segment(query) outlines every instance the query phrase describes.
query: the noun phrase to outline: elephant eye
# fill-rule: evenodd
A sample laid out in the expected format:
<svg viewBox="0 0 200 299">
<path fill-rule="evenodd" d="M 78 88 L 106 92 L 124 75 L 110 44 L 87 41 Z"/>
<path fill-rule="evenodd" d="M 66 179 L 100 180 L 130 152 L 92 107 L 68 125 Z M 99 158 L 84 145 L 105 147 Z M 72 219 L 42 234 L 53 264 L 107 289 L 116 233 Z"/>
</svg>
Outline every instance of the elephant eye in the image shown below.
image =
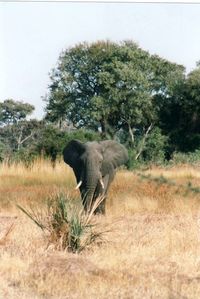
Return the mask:
<svg viewBox="0 0 200 299">
<path fill-rule="evenodd" d="M 102 164 L 103 160 L 103 158 L 100 158 L 99 160 L 99 164 Z"/>
</svg>

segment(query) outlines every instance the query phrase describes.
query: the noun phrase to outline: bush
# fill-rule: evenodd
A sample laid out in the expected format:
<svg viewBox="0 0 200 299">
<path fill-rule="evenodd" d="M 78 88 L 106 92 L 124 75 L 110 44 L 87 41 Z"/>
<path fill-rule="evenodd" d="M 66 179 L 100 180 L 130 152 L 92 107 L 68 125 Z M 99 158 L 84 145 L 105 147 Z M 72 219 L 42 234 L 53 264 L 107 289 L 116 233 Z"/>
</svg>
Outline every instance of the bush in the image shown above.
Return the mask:
<svg viewBox="0 0 200 299">
<path fill-rule="evenodd" d="M 129 148 L 128 151 L 129 159 L 126 165 L 129 170 L 134 169 L 136 169 L 140 167 L 141 165 L 142 163 L 143 165 L 143 161 L 139 160 L 141 159 L 136 160 L 136 157 L 135 159 L 137 153 L 136 150 L 136 149 Z"/>
<path fill-rule="evenodd" d="M 3 162 L 4 159 L 8 158 L 10 150 L 10 148 L 2 142 L 0 140 L 0 162 Z"/>
<path fill-rule="evenodd" d="M 26 167 L 30 167 L 34 162 L 37 158 L 37 154 L 33 151 L 33 153 L 30 149 L 26 148 L 22 148 L 17 151 L 13 152 L 12 155 L 9 160 L 10 163 L 20 163 L 22 162 Z"/>
<path fill-rule="evenodd" d="M 172 160 L 170 162 L 174 164 L 195 164 L 200 163 L 200 150 L 195 150 L 197 151 L 186 153 L 178 152 L 174 152 L 172 158 Z"/>
<path fill-rule="evenodd" d="M 101 139 L 101 135 L 97 132 L 89 130 L 79 129 L 71 132 L 66 135 L 67 139 L 67 141 L 69 141 L 73 139 L 77 139 L 83 142 L 92 141 L 100 141 Z"/>
<path fill-rule="evenodd" d="M 164 162 L 165 158 L 165 154 L 167 145 L 167 137 L 161 133 L 161 130 L 157 127 L 155 127 L 151 132 L 148 137 L 146 141 L 144 150 L 142 154 L 142 157 L 145 162 L 151 162 L 155 164 L 159 164 Z"/>
<path fill-rule="evenodd" d="M 167 144 L 167 137 L 164 135 L 162 135 L 161 130 L 157 127 L 155 127 L 149 134 L 144 143 L 143 137 L 137 138 L 135 148 L 129 148 L 128 153 L 129 151 L 129 160 L 127 165 L 129 169 L 133 169 L 145 165 L 149 163 L 158 164 L 164 163 L 165 159 Z M 141 150 L 141 154 L 139 155 L 138 159 L 136 159 L 137 155 L 140 150 Z"/>
<path fill-rule="evenodd" d="M 64 250 L 66 249 L 71 252 L 76 253 L 80 252 L 93 243 L 98 240 L 102 240 L 103 233 L 109 232 L 101 229 L 99 224 L 94 221 L 93 213 L 97 207 L 100 203 L 101 199 L 97 200 L 93 207 L 89 213 L 85 213 L 83 209 L 78 209 L 78 205 L 74 205 L 74 199 L 71 198 L 62 193 L 60 193 L 52 197 L 47 200 L 47 209 L 45 213 L 41 211 L 37 211 L 36 208 L 33 208 L 29 211 L 18 205 L 18 208 L 24 213 L 41 229 L 48 232 L 49 243 L 53 243 L 57 249 Z"/>
</svg>

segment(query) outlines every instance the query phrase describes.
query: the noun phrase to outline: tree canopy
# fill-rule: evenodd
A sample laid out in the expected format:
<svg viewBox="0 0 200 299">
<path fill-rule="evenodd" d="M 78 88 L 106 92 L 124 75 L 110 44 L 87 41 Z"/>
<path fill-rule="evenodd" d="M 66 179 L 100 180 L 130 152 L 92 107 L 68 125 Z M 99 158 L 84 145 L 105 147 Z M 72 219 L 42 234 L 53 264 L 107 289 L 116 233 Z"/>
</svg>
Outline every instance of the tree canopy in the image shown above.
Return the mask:
<svg viewBox="0 0 200 299">
<path fill-rule="evenodd" d="M 131 41 L 125 41 L 121 43 L 115 43 L 107 41 L 101 41 L 91 44 L 83 43 L 62 52 L 59 58 L 57 66 L 51 73 L 51 83 L 49 87 L 49 92 L 46 96 L 46 119 L 60 124 L 64 121 L 71 122 L 75 128 L 83 127 L 101 131 L 103 136 L 113 137 L 122 129 L 128 136 L 127 141 L 132 145 L 135 141 L 135 135 L 143 135 L 149 128 L 158 124 L 160 113 L 166 101 L 173 101 L 174 96 L 185 79 L 185 70 L 183 66 L 172 63 L 155 55 L 151 55 L 142 49 L 135 43 Z"/>
<path fill-rule="evenodd" d="M 22 120 L 25 120 L 28 115 L 33 114 L 31 113 L 35 110 L 34 106 L 27 103 L 23 103 L 22 101 L 15 101 L 12 99 L 7 99 L 1 103 L 0 104 L 0 125 L 11 124 L 15 124 Z"/>
</svg>

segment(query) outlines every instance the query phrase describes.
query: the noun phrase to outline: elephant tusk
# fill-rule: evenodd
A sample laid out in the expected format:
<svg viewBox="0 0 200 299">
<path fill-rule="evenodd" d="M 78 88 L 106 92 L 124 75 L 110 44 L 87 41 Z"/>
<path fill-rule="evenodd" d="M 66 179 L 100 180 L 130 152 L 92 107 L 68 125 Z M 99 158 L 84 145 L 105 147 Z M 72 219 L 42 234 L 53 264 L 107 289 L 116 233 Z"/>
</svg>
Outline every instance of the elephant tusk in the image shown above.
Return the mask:
<svg viewBox="0 0 200 299">
<path fill-rule="evenodd" d="M 100 183 L 102 187 L 103 190 L 104 188 L 104 184 L 102 178 L 100 179 Z"/>
<path fill-rule="evenodd" d="M 82 179 L 77 185 L 75 188 L 76 191 L 81 185 L 82 183 Z"/>
</svg>

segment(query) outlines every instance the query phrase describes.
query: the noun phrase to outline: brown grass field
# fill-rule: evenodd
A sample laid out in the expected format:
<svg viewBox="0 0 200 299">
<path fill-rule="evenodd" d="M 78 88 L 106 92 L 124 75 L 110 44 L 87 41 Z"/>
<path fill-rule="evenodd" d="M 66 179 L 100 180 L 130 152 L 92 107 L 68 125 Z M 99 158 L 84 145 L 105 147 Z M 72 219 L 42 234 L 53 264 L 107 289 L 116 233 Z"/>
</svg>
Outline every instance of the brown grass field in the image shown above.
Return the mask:
<svg viewBox="0 0 200 299">
<path fill-rule="evenodd" d="M 105 237 L 104 242 L 94 244 L 78 254 L 57 250 L 53 244 L 49 244 L 47 235 L 34 224 L 31 220 L 16 207 L 16 203 L 26 207 L 31 205 L 38 209 L 43 209 L 45 200 L 48 196 L 61 191 L 79 197 L 79 192 L 74 190 L 75 183 L 73 172 L 62 163 L 57 163 L 56 168 L 52 168 L 49 162 L 37 161 L 29 170 L 22 165 L 0 165 L 0 299 L 41 299 L 106 298 L 139 298 L 185 298 L 200 299 L 200 192 L 186 191 L 184 187 L 190 182 L 194 187 L 200 186 L 200 169 L 189 166 L 181 166 L 167 169 L 153 168 L 142 173 L 158 176 L 162 175 L 176 183 L 176 186 L 164 183 L 159 184 L 152 180 L 139 178 L 135 173 L 122 170 L 118 172 L 109 192 L 106 216 L 95 216 L 100 224 L 111 230 Z"/>
</svg>

